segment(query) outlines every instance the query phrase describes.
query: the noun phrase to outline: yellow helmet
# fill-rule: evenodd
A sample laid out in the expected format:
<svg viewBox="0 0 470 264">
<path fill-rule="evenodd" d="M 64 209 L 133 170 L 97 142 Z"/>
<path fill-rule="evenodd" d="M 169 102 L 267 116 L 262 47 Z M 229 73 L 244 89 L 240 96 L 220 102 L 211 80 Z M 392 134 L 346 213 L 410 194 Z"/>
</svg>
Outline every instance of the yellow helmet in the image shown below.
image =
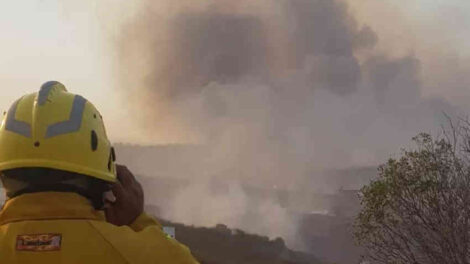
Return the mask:
<svg viewBox="0 0 470 264">
<path fill-rule="evenodd" d="M 22 168 L 49 168 L 82 174 L 110 182 L 116 182 L 115 154 L 110 142 L 107 137 L 102 117 L 95 107 L 83 97 L 68 92 L 64 85 L 55 81 L 51 81 L 44 84 L 38 93 L 28 94 L 17 100 L 11 107 L 9 111 L 4 113 L 4 117 L 0 129 L 0 171 Z"/>
</svg>

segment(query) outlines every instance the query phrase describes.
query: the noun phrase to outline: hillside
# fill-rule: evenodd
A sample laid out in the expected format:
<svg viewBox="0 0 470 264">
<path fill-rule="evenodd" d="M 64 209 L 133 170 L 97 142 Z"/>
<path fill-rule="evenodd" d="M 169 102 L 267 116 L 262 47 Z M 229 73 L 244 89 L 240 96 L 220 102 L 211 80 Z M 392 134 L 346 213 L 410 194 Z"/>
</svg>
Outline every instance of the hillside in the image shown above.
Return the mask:
<svg viewBox="0 0 470 264">
<path fill-rule="evenodd" d="M 248 234 L 240 230 L 232 230 L 220 224 L 213 228 L 204 228 L 184 225 L 160 220 L 164 226 L 171 226 L 175 227 L 177 240 L 183 243 L 189 247 L 195 257 L 199 260 L 201 264 L 237 264 L 241 263 L 248 264 L 312 264 L 321 263 L 317 258 L 312 255 L 300 252 L 293 251 L 287 248 L 284 242 L 281 238 L 270 240 L 266 237 Z"/>
</svg>

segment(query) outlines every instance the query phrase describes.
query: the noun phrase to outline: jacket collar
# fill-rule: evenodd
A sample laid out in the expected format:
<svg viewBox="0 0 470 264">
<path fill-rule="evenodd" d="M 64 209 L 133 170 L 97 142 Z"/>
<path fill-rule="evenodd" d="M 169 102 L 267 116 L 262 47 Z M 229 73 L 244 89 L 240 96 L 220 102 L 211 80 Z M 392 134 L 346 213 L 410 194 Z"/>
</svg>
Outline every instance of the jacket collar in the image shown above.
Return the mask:
<svg viewBox="0 0 470 264">
<path fill-rule="evenodd" d="M 103 221 L 105 220 L 103 212 L 95 210 L 88 199 L 76 193 L 54 192 L 43 192 L 39 193 L 34 193 L 24 194 L 9 200 L 5 204 L 3 208 L 0 212 L 0 226 L 8 223 L 21 221 L 36 220 L 76 219 L 83 219 Z"/>
</svg>

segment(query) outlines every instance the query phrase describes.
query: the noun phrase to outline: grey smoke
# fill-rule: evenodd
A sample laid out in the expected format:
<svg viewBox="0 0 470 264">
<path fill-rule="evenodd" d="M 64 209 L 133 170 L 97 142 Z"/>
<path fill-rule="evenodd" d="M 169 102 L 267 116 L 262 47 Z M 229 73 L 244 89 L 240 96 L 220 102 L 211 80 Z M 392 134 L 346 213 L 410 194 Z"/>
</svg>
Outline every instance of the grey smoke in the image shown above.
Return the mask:
<svg viewBox="0 0 470 264">
<path fill-rule="evenodd" d="M 242 6 L 248 2 L 211 1 L 207 8 L 194 8 L 190 5 L 181 5 L 176 13 L 163 17 L 152 12 L 153 1 L 148 0 L 144 11 L 122 29 L 119 49 L 125 74 L 121 76 L 124 85 L 123 90 L 135 102 L 129 106 L 131 112 L 145 110 L 143 125 L 148 131 L 169 129 L 176 123 L 180 124 L 185 133 L 197 135 L 201 144 L 207 146 L 202 164 L 184 176 L 201 183 L 184 190 L 166 209 L 168 216 L 180 221 L 211 225 L 218 221 L 271 235 L 289 233 L 292 238 L 296 220 L 289 217 L 288 210 L 272 204 L 253 207 L 236 183 L 227 196 L 213 195 L 204 184 L 212 179 L 248 183 L 260 186 L 277 186 L 288 189 L 318 190 L 324 187 L 321 178 L 314 173 L 326 168 L 347 168 L 353 166 L 375 166 L 397 151 L 420 131 L 431 132 L 444 121 L 442 111 L 455 116 L 461 111 L 443 98 L 424 98 L 422 92 L 421 59 L 411 55 L 396 59 L 374 49 L 380 38 L 371 25 L 359 25 L 344 2 L 329 0 L 264 0 L 265 12 L 258 15 L 253 10 L 234 8 L 232 12 L 226 12 L 228 7 Z M 201 204 L 213 204 L 201 215 L 188 210 Z M 269 214 L 277 214 L 280 222 L 268 224 Z M 232 211 L 221 210 L 230 206 L 235 205 Z M 367 54 L 359 60 L 358 53 Z"/>
<path fill-rule="evenodd" d="M 200 92 L 202 87 L 213 81 L 221 83 L 234 83 L 247 74 L 263 75 L 266 71 L 266 57 L 267 41 L 261 20 L 255 17 L 243 15 L 217 14 L 209 12 L 204 14 L 183 13 L 174 18 L 174 27 L 172 31 L 172 40 L 174 44 L 174 49 L 171 53 L 172 66 L 174 70 L 169 72 L 171 95 L 180 96 L 185 92 L 191 92 L 196 93 Z"/>
</svg>

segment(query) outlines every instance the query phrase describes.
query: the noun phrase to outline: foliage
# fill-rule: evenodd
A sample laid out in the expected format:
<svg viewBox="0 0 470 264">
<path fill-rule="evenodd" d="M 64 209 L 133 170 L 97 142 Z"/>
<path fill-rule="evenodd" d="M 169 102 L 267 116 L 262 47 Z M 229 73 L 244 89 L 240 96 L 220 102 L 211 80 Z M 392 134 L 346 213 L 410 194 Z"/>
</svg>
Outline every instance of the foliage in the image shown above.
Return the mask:
<svg viewBox="0 0 470 264">
<path fill-rule="evenodd" d="M 162 220 L 159 221 L 165 226 L 171 226 L 175 227 L 177 240 L 189 247 L 192 253 L 201 264 L 236 264 L 240 263 L 249 264 L 316 264 L 321 263 L 316 257 L 310 254 L 294 251 L 289 249 L 282 238 L 278 238 L 271 240 L 267 237 L 250 234 L 238 229 L 233 230 L 222 224 L 220 224 L 213 228 L 187 226 Z"/>
<path fill-rule="evenodd" d="M 414 138 L 417 148 L 403 151 L 403 155 L 398 159 L 391 159 L 385 164 L 379 167 L 378 177 L 361 190 L 361 201 L 362 209 L 355 222 L 355 238 L 367 251 L 365 258 L 373 263 L 381 263 L 444 264 L 449 263 L 456 264 L 470 263 L 470 169 L 468 165 L 470 139 L 467 126 L 451 127 L 451 131 L 436 139 L 427 134 L 421 134 Z"/>
</svg>

